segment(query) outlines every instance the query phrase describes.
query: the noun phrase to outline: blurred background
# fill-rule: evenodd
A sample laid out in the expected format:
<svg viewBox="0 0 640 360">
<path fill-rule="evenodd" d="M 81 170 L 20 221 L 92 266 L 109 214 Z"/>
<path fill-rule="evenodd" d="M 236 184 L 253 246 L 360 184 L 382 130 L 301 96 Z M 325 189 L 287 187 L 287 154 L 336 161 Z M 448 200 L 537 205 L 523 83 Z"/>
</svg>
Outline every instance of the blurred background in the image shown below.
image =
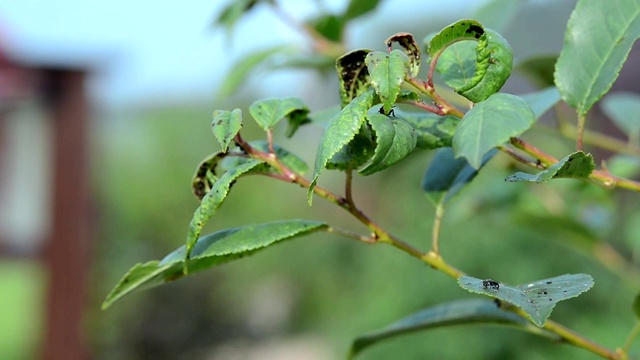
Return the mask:
<svg viewBox="0 0 640 360">
<path fill-rule="evenodd" d="M 389 247 L 364 245 L 323 233 L 288 242 L 251 257 L 155 289 L 132 294 L 105 312 L 99 309 L 103 298 L 133 264 L 160 258 L 181 245 L 197 202 L 189 186 L 198 161 L 218 149 L 209 129 L 213 110 L 245 107 L 263 97 L 299 96 L 314 112 L 339 103 L 332 54 L 358 48 L 384 49 L 384 39 L 397 32 L 411 32 L 418 39 L 456 20 L 471 16 L 501 31 L 513 46 L 516 65 L 535 60 L 547 65 L 560 50 L 566 23 L 575 1 L 501 1 L 381 1 L 374 10 L 353 19 L 337 37 L 342 48 L 325 50 L 313 46 L 299 24 L 311 23 L 321 14 L 341 14 L 348 5 L 344 0 L 245 2 L 245 14 L 229 22 L 229 2 L 196 0 L 187 2 L 42 0 L 6 0 L 0 3 L 0 359 L 343 359 L 353 338 L 428 306 L 470 296 L 449 279 Z M 609 347 L 620 346 L 634 321 L 629 307 L 638 287 L 639 205 L 634 193 L 603 190 L 587 184 L 560 181 L 543 186 L 504 183 L 503 178 L 516 169 L 509 159 L 500 154 L 448 210 L 442 233 L 442 252 L 450 263 L 475 276 L 516 284 L 567 273 L 589 273 L 597 285 L 584 296 L 558 305 L 552 317 Z M 470 326 L 434 330 L 388 341 L 362 353 L 362 359 L 513 359 L 596 358 L 587 352 L 500 327 Z M 355 180 L 356 202 L 385 228 L 423 250 L 429 243 L 433 210 L 419 186 L 432 152 L 416 152 L 394 170 Z M 321 219 L 356 231 L 366 230 L 318 199 L 309 209 L 304 190 L 266 178 L 250 177 L 240 181 L 206 231 L 287 218 Z M 312 164 L 322 129 L 310 125 L 289 140 L 278 130 L 276 140 Z M 556 156 L 569 153 L 575 142 L 550 134 L 551 116 L 526 136 Z M 515 71 L 504 90 L 523 94 L 548 84 L 549 67 L 537 72 Z M 636 46 L 614 89 L 638 92 L 638 50 Z M 260 51 L 279 53 L 251 71 L 237 71 L 241 61 Z M 328 172 L 320 182 L 340 192 L 342 174 Z M 245 118 L 244 138 L 257 139 L 265 136 Z M 615 136 L 622 136 L 602 117 L 599 128 Z M 487 6 L 512 7 L 507 18 Z M 626 166 L 623 170 L 633 177 L 638 168 Z M 598 159 L 612 154 L 594 149 Z M 560 107 L 555 116 L 572 116 Z M 285 44 L 287 50 L 270 50 Z"/>
</svg>

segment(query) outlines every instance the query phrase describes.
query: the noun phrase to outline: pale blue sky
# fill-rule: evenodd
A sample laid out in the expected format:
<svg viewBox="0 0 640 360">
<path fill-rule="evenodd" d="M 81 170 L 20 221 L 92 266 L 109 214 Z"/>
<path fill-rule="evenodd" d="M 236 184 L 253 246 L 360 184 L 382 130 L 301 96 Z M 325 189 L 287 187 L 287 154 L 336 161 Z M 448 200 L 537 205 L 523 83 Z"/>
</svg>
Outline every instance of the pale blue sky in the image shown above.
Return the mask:
<svg viewBox="0 0 640 360">
<path fill-rule="evenodd" d="M 305 42 L 265 8 L 254 12 L 240 23 L 235 34 L 232 49 L 228 48 L 229 40 L 222 31 L 213 31 L 210 25 L 213 18 L 228 1 L 214 0 L 166 1 L 134 0 L 2 0 L 0 4 L 0 33 L 13 51 L 44 62 L 96 63 L 100 73 L 92 82 L 92 91 L 97 101 L 109 104 L 124 104 L 169 96 L 179 100 L 212 98 L 220 80 L 229 69 L 230 61 L 256 47 L 264 47 L 283 42 Z M 313 12 L 315 1 L 280 1 L 301 19 Z M 464 4 L 481 2 L 469 0 L 425 2 L 420 8 L 446 5 L 450 8 L 464 9 Z M 390 10 L 398 7 L 398 1 L 383 2 L 383 7 L 392 9 L 376 16 L 400 16 Z M 352 32 L 355 37 L 366 37 L 366 26 L 356 26 Z M 323 1 L 334 9 L 344 6 L 345 0 Z M 424 11 L 426 20 L 433 12 Z M 254 31 L 258 27 L 269 31 Z M 406 17 L 413 16 L 403 11 Z"/>
</svg>

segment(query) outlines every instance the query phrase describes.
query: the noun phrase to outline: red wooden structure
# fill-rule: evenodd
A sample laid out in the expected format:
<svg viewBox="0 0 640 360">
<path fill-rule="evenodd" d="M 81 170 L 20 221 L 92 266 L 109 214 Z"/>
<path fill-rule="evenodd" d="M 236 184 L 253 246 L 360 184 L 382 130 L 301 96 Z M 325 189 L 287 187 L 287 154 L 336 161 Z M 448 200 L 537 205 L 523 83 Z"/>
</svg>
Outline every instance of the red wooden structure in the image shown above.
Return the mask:
<svg viewBox="0 0 640 360">
<path fill-rule="evenodd" d="M 47 281 L 43 342 L 39 351 L 40 358 L 55 360 L 81 360 L 90 358 L 83 329 L 83 316 L 87 302 L 87 276 L 89 268 L 89 250 L 91 243 L 90 214 L 87 150 L 89 108 L 85 83 L 88 71 L 80 67 L 61 64 L 47 64 L 46 60 L 33 62 L 30 58 L 28 65 L 18 57 L 11 57 L 2 52 L 0 43 L 0 174 L 3 170 L 3 158 L 8 153 L 7 142 L 6 116 L 22 101 L 31 99 L 42 105 L 44 114 L 51 124 L 52 134 L 51 165 L 52 172 L 50 222 L 50 230 L 43 242 L 44 246 L 35 253 L 22 255 L 39 259 L 46 269 Z M 0 239 L 0 256 L 16 256 L 4 240 Z"/>
</svg>

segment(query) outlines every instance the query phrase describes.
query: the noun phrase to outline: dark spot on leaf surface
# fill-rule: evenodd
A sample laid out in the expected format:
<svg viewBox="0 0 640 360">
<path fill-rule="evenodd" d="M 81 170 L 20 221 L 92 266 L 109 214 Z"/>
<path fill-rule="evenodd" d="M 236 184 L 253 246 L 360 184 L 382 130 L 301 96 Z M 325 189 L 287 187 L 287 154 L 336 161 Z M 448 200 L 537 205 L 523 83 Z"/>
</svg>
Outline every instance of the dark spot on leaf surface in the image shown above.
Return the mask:
<svg viewBox="0 0 640 360">
<path fill-rule="evenodd" d="M 546 284 L 552 284 L 552 281 L 547 281 Z"/>
<path fill-rule="evenodd" d="M 465 34 L 468 34 L 473 36 L 474 38 L 479 39 L 484 33 L 484 29 L 481 27 L 477 25 L 471 25 L 465 32 Z"/>
</svg>

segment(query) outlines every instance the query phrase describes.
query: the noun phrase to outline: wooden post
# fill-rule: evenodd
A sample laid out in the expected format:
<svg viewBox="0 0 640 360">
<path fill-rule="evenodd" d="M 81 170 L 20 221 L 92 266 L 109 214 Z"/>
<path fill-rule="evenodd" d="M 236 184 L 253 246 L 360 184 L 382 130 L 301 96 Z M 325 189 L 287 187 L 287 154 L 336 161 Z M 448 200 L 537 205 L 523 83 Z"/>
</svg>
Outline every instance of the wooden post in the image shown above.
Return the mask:
<svg viewBox="0 0 640 360">
<path fill-rule="evenodd" d="M 52 232 L 44 253 L 44 263 L 47 268 L 49 289 L 46 303 L 45 336 L 41 358 L 48 360 L 89 360 L 83 324 L 89 265 L 90 226 L 89 207 L 87 133 L 88 106 L 84 83 L 85 71 L 52 69 L 44 71 L 45 97 L 52 122 L 53 144 L 51 159 L 53 164 L 52 211 Z"/>
</svg>

